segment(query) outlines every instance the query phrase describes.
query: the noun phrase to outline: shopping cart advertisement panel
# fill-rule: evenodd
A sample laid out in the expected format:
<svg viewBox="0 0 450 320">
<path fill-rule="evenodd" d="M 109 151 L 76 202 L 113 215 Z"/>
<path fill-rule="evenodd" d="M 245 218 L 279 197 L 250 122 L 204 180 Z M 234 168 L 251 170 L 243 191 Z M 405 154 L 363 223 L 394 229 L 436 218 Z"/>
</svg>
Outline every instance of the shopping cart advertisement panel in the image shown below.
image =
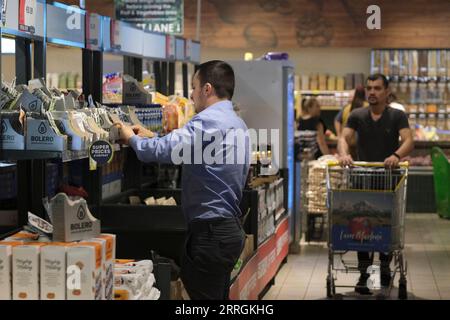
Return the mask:
<svg viewBox="0 0 450 320">
<path fill-rule="evenodd" d="M 395 194 L 391 192 L 373 191 L 353 191 L 343 190 L 341 191 L 333 191 L 331 194 L 332 199 L 331 216 L 331 243 L 333 250 L 354 251 L 366 251 L 389 252 L 391 248 L 392 240 L 392 222 Z"/>
</svg>

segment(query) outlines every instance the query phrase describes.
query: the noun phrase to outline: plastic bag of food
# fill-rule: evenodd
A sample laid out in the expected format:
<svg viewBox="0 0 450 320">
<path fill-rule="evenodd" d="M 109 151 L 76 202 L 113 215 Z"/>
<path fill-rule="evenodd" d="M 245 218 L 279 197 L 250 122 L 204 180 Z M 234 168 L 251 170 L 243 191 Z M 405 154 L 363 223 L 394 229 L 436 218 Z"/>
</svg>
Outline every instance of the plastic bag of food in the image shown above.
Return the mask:
<svg viewBox="0 0 450 320">
<path fill-rule="evenodd" d="M 165 133 L 169 133 L 173 130 L 178 128 L 178 115 L 177 108 L 175 104 L 170 104 L 163 107 L 163 128 Z"/>
</svg>

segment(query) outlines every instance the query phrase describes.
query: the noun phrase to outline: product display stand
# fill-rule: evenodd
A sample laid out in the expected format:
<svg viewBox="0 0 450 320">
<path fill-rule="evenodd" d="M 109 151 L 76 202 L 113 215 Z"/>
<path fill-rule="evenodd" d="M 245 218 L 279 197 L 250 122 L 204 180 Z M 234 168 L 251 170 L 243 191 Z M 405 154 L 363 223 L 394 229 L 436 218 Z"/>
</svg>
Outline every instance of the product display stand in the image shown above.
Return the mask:
<svg viewBox="0 0 450 320">
<path fill-rule="evenodd" d="M 0 161 L 12 161 L 16 162 L 17 196 L 17 222 L 15 226 L 0 227 L 1 238 L 14 233 L 28 223 L 27 215 L 29 211 L 45 219 L 46 215 L 41 199 L 49 195 L 48 185 L 50 173 L 47 166 L 59 167 L 57 174 L 61 180 L 61 173 L 67 169 L 82 168 L 79 172 L 81 185 L 89 195 L 87 199 L 90 211 L 101 220 L 103 232 L 118 230 L 117 247 L 117 256 L 132 259 L 150 259 L 152 247 L 151 238 L 162 246 L 159 255 L 168 256 L 163 249 L 173 236 L 170 232 L 174 231 L 179 233 L 179 239 L 184 239 L 185 226 L 180 204 L 180 189 L 148 190 L 148 194 L 164 196 L 172 194 L 177 200 L 178 206 L 163 206 L 159 209 L 144 206 L 137 208 L 119 203 L 129 195 L 136 192 L 145 193 L 147 188 L 156 185 L 159 167 L 152 164 L 154 176 L 144 177 L 144 166 L 137 158 L 133 149 L 115 144 L 114 150 L 121 153 L 127 160 L 122 176 L 122 192 L 108 199 L 104 199 L 102 189 L 104 181 L 102 166 L 97 166 L 96 170 L 89 170 L 88 152 L 64 151 L 14 150 L 0 149 Z M 7 19 L 7 28 L 0 28 L 0 32 L 16 39 L 16 84 L 27 84 L 30 79 L 45 78 L 47 69 L 47 43 L 80 49 L 82 60 L 82 86 L 85 99 L 92 95 L 93 101 L 102 103 L 103 99 L 103 66 L 104 52 L 110 52 L 124 57 L 123 71 L 138 81 L 143 79 L 143 59 L 153 60 L 156 90 L 167 95 L 175 94 L 176 60 L 183 63 L 182 73 L 183 96 L 188 97 L 188 64 L 197 65 L 200 61 L 200 44 L 196 43 L 195 48 L 191 50 L 189 56 L 185 55 L 184 38 L 183 46 L 178 48 L 179 54 L 171 57 L 166 56 L 166 35 L 146 33 L 129 25 L 119 22 L 123 36 L 119 41 L 111 33 L 111 18 L 95 16 L 100 25 L 97 38 L 84 32 L 87 27 L 93 25 L 88 23 L 78 32 L 64 32 L 64 27 L 59 28 L 60 21 L 51 21 L 47 19 L 47 11 L 52 12 L 52 17 L 56 15 L 64 15 L 68 6 L 58 3 L 48 4 L 42 0 L 38 0 L 39 24 L 35 35 L 15 30 L 16 26 L 8 21 L 20 10 L 13 6 L 8 6 Z M 158 286 L 161 290 L 161 299 L 170 299 L 170 281 L 171 265 L 160 256 L 155 263 L 155 273 Z M 88 13 L 80 9 L 82 23 L 89 22 L 87 17 L 94 18 Z M 139 231 L 155 228 L 159 233 L 139 233 Z M 156 41 L 136 41 L 145 36 Z M 165 235 L 167 242 L 162 240 Z"/>
</svg>

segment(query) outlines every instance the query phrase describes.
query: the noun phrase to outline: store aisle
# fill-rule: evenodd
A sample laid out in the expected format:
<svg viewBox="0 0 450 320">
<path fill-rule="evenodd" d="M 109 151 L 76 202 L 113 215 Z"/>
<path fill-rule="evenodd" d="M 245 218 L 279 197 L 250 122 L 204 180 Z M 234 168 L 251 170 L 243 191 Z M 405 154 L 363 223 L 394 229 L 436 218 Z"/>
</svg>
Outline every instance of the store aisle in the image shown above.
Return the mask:
<svg viewBox="0 0 450 320">
<path fill-rule="evenodd" d="M 450 300 L 450 220 L 441 219 L 435 214 L 407 214 L 406 219 L 406 245 L 404 251 L 408 265 L 408 299 L 436 299 Z M 302 242 L 301 254 L 288 256 L 288 261 L 279 272 L 275 280 L 275 285 L 271 287 L 264 297 L 263 300 L 310 300 L 326 298 L 327 252 L 326 243 L 312 242 L 310 244 Z M 359 274 L 348 274 L 338 273 L 337 284 L 348 285 L 355 285 Z M 352 298 L 368 298 L 356 295 L 351 288 L 337 288 L 337 293 L 342 293 Z M 396 299 L 398 291 L 394 289 L 391 295 L 392 299 Z M 395 279 L 394 286 L 398 287 L 398 274 Z M 352 253 L 354 257 L 345 258 L 356 260 L 356 255 Z M 369 298 L 374 299 L 374 295 Z"/>
</svg>

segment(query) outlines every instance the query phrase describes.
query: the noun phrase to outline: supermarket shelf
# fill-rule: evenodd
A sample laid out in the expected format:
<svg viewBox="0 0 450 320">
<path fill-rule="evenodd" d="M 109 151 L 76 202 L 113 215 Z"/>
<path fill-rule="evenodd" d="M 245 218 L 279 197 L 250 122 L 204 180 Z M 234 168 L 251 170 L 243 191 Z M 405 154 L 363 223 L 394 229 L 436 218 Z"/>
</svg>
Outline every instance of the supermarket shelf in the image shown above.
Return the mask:
<svg viewBox="0 0 450 320">
<path fill-rule="evenodd" d="M 431 148 L 435 146 L 445 149 L 449 149 L 450 147 L 450 141 L 416 141 L 418 140 L 414 141 L 415 147 L 415 149 L 426 149 Z M 326 140 L 327 145 L 332 147 L 336 147 L 337 145 L 337 140 Z"/>
<path fill-rule="evenodd" d="M 23 150 L 0 150 L 0 160 L 7 160 L 11 161 L 18 160 L 34 160 L 55 159 L 63 157 L 62 152 L 45 151 Z"/>
<path fill-rule="evenodd" d="M 289 244 L 289 225 L 288 218 L 284 218 L 277 227 L 275 233 L 258 246 L 254 253 L 240 269 L 238 275 L 234 279 L 230 288 L 230 300 L 258 300 L 267 290 L 268 286 L 274 283 L 274 280 L 281 266 L 288 256 Z"/>
<path fill-rule="evenodd" d="M 342 107 L 338 106 L 321 106 L 321 108 L 319 108 L 323 111 L 337 111 L 341 110 Z"/>
<path fill-rule="evenodd" d="M 431 166 L 410 166 L 409 170 L 412 171 L 416 171 L 420 172 L 431 171 L 433 170 L 433 167 Z"/>
<path fill-rule="evenodd" d="M 442 148 L 446 148 L 444 149 L 450 148 L 450 141 L 415 141 L 415 148 L 431 148 L 435 146 Z"/>
<path fill-rule="evenodd" d="M 433 175 L 433 167 L 431 166 L 411 166 L 409 169 L 409 175 L 414 176 L 428 176 Z"/>
<path fill-rule="evenodd" d="M 74 161 L 88 158 L 88 150 L 76 151 L 67 150 L 62 152 L 58 151 L 50 151 L 28 150 L 0 150 L 0 160 L 12 161 L 25 160 L 39 160 L 60 159 L 64 162 Z M 120 145 L 114 143 L 113 147 L 113 151 L 120 151 Z"/>
<path fill-rule="evenodd" d="M 62 159 L 63 162 L 67 162 L 72 161 L 83 159 L 88 157 L 87 151 L 66 151 L 62 152 L 52 151 L 46 151 L 24 150 L 2 150 L 0 153 L 0 159 L 3 160 L 15 161 L 20 160 L 37 160 L 58 159 Z"/>
<path fill-rule="evenodd" d="M 287 214 L 287 210 L 286 212 L 285 208 L 282 208 L 278 210 L 275 214 L 275 225 L 278 225 L 278 222 Z"/>
<path fill-rule="evenodd" d="M 238 273 L 235 275 L 233 277 L 230 281 L 230 285 L 232 285 L 239 277 L 242 270 L 246 268 L 247 264 L 257 255 L 258 251 L 256 249 L 252 254 L 252 255 L 247 258 L 242 264 L 240 268 Z"/>
<path fill-rule="evenodd" d="M 353 90 L 335 91 L 337 90 L 299 90 L 301 91 L 296 91 L 296 93 L 308 95 L 312 94 L 317 95 L 333 95 L 337 93 L 341 94 L 344 93 L 349 93 Z"/>
<path fill-rule="evenodd" d="M 1 231 L 0 234 L 0 240 L 2 240 L 13 235 L 14 234 L 23 230 L 23 227 L 10 227 L 8 231 L 7 232 Z M 7 227 L 1 227 L 0 230 L 1 230 Z"/>
</svg>

